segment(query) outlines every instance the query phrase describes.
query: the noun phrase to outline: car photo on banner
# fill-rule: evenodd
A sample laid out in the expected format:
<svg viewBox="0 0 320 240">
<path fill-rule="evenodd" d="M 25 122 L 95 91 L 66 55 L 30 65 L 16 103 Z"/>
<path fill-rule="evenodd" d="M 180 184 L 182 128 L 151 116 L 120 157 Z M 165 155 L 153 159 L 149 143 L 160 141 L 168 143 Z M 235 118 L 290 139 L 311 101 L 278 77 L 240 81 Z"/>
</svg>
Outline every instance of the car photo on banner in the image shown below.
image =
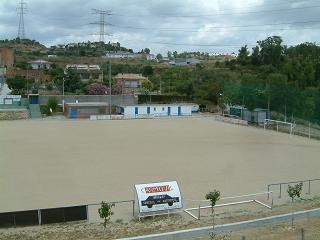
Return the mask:
<svg viewBox="0 0 320 240">
<path fill-rule="evenodd" d="M 171 181 L 169 182 L 148 183 L 142 184 L 135 184 L 135 188 L 137 196 L 139 208 L 139 213 L 147 213 L 152 212 L 169 210 L 178 209 L 182 208 L 182 200 L 180 190 L 178 185 L 176 181 Z"/>
</svg>

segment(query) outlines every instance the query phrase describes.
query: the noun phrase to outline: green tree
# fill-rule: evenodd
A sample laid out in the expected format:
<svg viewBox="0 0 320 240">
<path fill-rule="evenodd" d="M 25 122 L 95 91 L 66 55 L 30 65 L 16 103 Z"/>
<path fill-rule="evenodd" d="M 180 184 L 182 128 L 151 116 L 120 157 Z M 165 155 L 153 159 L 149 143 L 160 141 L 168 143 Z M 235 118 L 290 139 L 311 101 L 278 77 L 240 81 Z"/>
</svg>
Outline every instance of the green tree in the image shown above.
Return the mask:
<svg viewBox="0 0 320 240">
<path fill-rule="evenodd" d="M 142 75 L 145 76 L 149 76 L 153 75 L 153 67 L 149 65 L 145 66 L 142 68 Z"/>
<path fill-rule="evenodd" d="M 145 52 L 143 53 L 150 54 L 150 52 L 151 52 L 149 48 L 146 48 L 142 51 Z"/>
<path fill-rule="evenodd" d="M 164 58 L 163 57 L 159 52 L 156 56 L 156 58 L 159 62 L 160 61 Z"/>
<path fill-rule="evenodd" d="M 51 76 L 55 85 L 61 90 L 59 91 L 62 91 L 63 83 L 64 72 L 62 68 L 51 68 L 49 71 L 49 73 Z"/>
<path fill-rule="evenodd" d="M 66 92 L 70 92 L 75 93 L 76 91 L 81 89 L 82 85 L 79 75 L 75 69 L 69 68 L 65 77 L 65 90 Z"/>
<path fill-rule="evenodd" d="M 220 198 L 220 191 L 219 191 L 215 189 L 213 191 L 206 194 L 205 197 L 206 199 L 210 201 L 211 207 L 212 219 L 213 229 L 212 233 L 211 231 L 210 233 L 211 238 L 212 240 L 215 235 L 214 230 L 215 230 L 215 213 L 214 208 L 217 202 Z"/>
<path fill-rule="evenodd" d="M 177 89 L 178 93 L 180 93 L 187 96 L 187 97 L 192 98 L 193 98 L 195 91 L 194 84 L 192 80 L 188 80 L 186 81 L 181 82 L 177 85 Z"/>
<path fill-rule="evenodd" d="M 175 51 L 173 53 L 173 58 L 177 59 L 176 58 L 178 57 L 178 53 L 179 52 Z"/>
<path fill-rule="evenodd" d="M 10 89 L 17 93 L 22 94 L 26 87 L 26 80 L 25 78 L 20 76 L 15 76 L 17 77 L 9 78 L 6 81 L 9 88 Z"/>
<path fill-rule="evenodd" d="M 58 109 L 58 99 L 55 97 L 49 97 L 47 105 L 47 107 L 50 111 L 51 108 L 52 112 L 56 112 Z"/>
<path fill-rule="evenodd" d="M 271 64 L 274 66 L 278 67 L 282 59 L 282 57 L 284 53 L 285 48 L 282 44 L 283 40 L 280 36 L 273 36 L 261 41 L 258 41 L 258 46 L 259 44 L 261 58 L 262 64 Z"/>
<path fill-rule="evenodd" d="M 17 62 L 15 65 L 16 67 L 22 69 L 26 70 L 27 69 L 31 69 L 31 67 L 29 63 L 25 61 L 19 61 L 21 62 Z"/>
<path fill-rule="evenodd" d="M 140 93 L 144 95 L 145 95 L 147 101 L 149 95 L 149 102 L 151 102 L 151 96 L 150 94 L 153 88 L 153 84 L 150 80 L 146 79 L 147 80 L 143 80 L 141 84 Z"/>
<path fill-rule="evenodd" d="M 294 216 L 293 203 L 295 198 L 300 198 L 302 190 L 303 183 L 299 183 L 293 186 L 289 185 L 288 186 L 287 192 L 290 198 L 291 198 L 292 204 L 292 230 L 293 228 Z"/>
<path fill-rule="evenodd" d="M 243 48 L 242 46 L 241 49 L 239 51 L 238 57 L 237 59 L 241 65 L 246 65 L 248 63 L 249 59 L 249 51 L 246 44 Z"/>
<path fill-rule="evenodd" d="M 98 210 L 99 215 L 104 221 L 103 225 L 104 227 L 105 233 L 106 231 L 106 226 L 108 222 L 109 222 L 111 217 L 114 213 L 112 212 L 112 208 L 115 206 L 114 203 L 107 203 L 103 201 L 102 202 L 100 208 Z"/>
<path fill-rule="evenodd" d="M 261 61 L 261 58 L 259 48 L 257 45 L 256 47 L 252 48 L 251 61 L 252 64 L 255 65 L 260 65 Z"/>
</svg>

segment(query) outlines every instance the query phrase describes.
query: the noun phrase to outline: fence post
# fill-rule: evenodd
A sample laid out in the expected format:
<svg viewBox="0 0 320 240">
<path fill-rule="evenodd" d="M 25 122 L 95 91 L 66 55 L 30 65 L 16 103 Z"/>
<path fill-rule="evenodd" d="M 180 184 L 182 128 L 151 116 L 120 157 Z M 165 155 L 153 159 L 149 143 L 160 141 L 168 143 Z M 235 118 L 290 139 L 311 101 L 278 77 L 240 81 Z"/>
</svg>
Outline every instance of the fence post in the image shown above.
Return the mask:
<svg viewBox="0 0 320 240">
<path fill-rule="evenodd" d="M 132 213 L 134 218 L 135 205 L 135 200 L 132 200 L 132 206 L 133 212 Z"/>
<path fill-rule="evenodd" d="M 280 187 L 279 190 L 280 190 L 279 194 L 279 198 L 281 198 L 282 186 L 281 187 L 282 184 L 280 182 L 279 187 Z"/>
<path fill-rule="evenodd" d="M 199 215 L 201 215 L 200 212 L 200 206 L 199 204 L 198 211 L 198 219 L 199 221 L 201 216 Z"/>
<path fill-rule="evenodd" d="M 269 199 L 270 189 L 270 185 L 268 183 L 268 201 Z"/>
<path fill-rule="evenodd" d="M 39 208 L 38 213 L 38 224 L 41 225 L 42 223 L 41 215 L 41 211 Z"/>
<path fill-rule="evenodd" d="M 13 214 L 14 220 L 14 227 L 16 227 L 16 214 Z"/>
<path fill-rule="evenodd" d="M 304 228 L 301 228 L 301 240 L 302 240 L 306 239 L 303 237 L 305 236 L 304 232 Z"/>
<path fill-rule="evenodd" d="M 307 181 L 309 182 L 308 189 L 308 194 L 311 194 L 311 180 Z"/>
<path fill-rule="evenodd" d="M 89 222 L 89 218 L 88 207 L 90 206 L 86 205 L 86 213 L 87 217 L 86 215 L 87 219 L 87 222 Z"/>
</svg>

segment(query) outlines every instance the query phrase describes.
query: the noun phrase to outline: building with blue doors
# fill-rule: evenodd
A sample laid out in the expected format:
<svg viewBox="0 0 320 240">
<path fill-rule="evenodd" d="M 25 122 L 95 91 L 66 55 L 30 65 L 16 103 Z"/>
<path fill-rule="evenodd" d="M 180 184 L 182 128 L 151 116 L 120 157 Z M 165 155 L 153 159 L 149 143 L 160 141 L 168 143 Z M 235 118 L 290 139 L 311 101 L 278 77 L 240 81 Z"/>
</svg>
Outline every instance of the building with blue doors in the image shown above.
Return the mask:
<svg viewBox="0 0 320 240">
<path fill-rule="evenodd" d="M 149 105 L 139 105 L 125 106 L 121 106 L 117 108 L 117 113 L 123 115 L 125 119 L 126 118 L 151 118 L 156 117 L 185 116 L 191 116 L 192 114 L 192 105 L 174 104 L 151 104 Z"/>
<path fill-rule="evenodd" d="M 86 118 L 90 118 L 91 115 L 104 115 L 109 114 L 109 106 L 107 103 L 95 102 L 85 102 L 81 103 L 77 102 L 75 103 L 65 103 L 64 111 L 64 115 L 71 119 Z"/>
</svg>

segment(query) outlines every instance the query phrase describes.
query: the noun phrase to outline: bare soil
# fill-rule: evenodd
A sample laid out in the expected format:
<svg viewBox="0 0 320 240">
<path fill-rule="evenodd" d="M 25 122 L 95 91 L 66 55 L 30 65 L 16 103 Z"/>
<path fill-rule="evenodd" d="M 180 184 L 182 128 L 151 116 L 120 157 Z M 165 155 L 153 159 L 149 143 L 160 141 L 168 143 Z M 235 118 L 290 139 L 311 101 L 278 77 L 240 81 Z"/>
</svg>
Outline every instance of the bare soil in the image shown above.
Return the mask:
<svg viewBox="0 0 320 240">
<path fill-rule="evenodd" d="M 184 202 L 184 208 L 196 207 L 208 191 L 219 189 L 224 197 L 266 191 L 269 183 L 318 178 L 320 166 L 320 141 L 271 131 L 219 122 L 210 117 L 197 118 L 174 118 L 168 119 L 108 121 L 70 120 L 37 120 L 2 121 L 0 125 L 0 212 L 59 207 L 111 201 L 134 199 L 133 184 L 140 183 L 176 180 L 179 184 Z M 114 216 L 118 223 L 112 222 L 108 233 L 111 238 L 188 228 L 209 225 L 210 218 L 195 221 L 184 214 L 139 222 L 131 220 L 132 209 L 128 208 L 120 215 Z M 0 230 L 1 239 L 100 239 L 103 232 L 100 223 L 86 223 L 82 222 Z M 238 209 L 221 214 L 221 218 L 229 222 L 251 217 L 251 211 Z M 312 183 L 312 193 L 319 193 L 320 183 Z M 254 207 L 257 218 L 268 214 Z M 290 212 L 287 206 L 286 212 Z"/>
</svg>

